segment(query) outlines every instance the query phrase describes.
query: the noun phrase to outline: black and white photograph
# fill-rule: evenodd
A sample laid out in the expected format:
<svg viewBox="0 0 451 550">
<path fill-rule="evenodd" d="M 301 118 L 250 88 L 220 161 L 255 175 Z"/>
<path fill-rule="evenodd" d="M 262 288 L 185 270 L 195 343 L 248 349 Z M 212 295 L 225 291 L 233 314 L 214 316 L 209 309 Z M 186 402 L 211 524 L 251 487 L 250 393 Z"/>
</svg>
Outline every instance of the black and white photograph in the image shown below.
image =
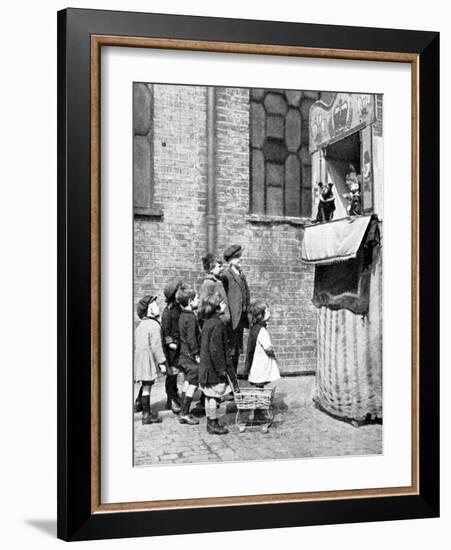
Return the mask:
<svg viewBox="0 0 451 550">
<path fill-rule="evenodd" d="M 450 284 L 451 186 L 447 182 L 451 111 L 451 28 L 445 2 L 400 4 L 389 1 L 255 2 L 76 0 L 39 3 L 26 0 L 3 8 L 2 107 L 2 346 L 2 546 L 8 550 L 54 550 L 64 542 L 83 542 L 83 550 L 113 549 L 190 550 L 208 546 L 218 550 L 272 550 L 276 549 L 377 550 L 399 546 L 419 550 L 451 539 L 451 398 Z"/>
<path fill-rule="evenodd" d="M 383 95 L 369 92 L 248 88 L 155 83 L 133 82 L 133 267 L 134 355 L 130 404 L 133 427 L 133 463 L 135 467 L 166 465 L 372 455 L 383 454 L 383 385 L 382 380 L 383 276 Z"/>
</svg>

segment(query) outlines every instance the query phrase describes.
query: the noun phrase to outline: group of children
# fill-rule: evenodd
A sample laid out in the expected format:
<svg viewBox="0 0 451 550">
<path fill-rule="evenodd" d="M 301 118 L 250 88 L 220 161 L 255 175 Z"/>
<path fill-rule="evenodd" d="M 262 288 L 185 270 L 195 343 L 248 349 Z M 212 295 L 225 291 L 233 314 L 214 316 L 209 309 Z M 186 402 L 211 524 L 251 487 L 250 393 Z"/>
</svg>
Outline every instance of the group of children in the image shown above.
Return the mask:
<svg viewBox="0 0 451 550">
<path fill-rule="evenodd" d="M 150 408 L 150 389 L 159 375 L 166 374 L 165 386 L 167 397 L 166 408 L 173 410 L 181 424 L 194 425 L 200 424 L 198 417 L 204 414 L 207 418 L 207 431 L 212 434 L 228 434 L 228 429 L 218 423 L 218 405 L 232 390 L 239 391 L 236 372 L 230 353 L 230 345 L 227 327 L 227 302 L 221 289 L 214 285 L 208 285 L 206 293 L 201 291 L 199 297 L 193 289 L 185 286 L 181 280 L 172 280 L 164 289 L 166 304 L 160 319 L 160 312 L 154 295 L 147 295 L 138 302 L 137 313 L 141 320 L 135 332 L 135 380 L 141 382 L 141 388 L 135 402 L 135 412 L 142 412 L 142 424 L 161 423 L 161 417 Z M 250 327 L 245 365 L 243 377 L 256 386 L 261 387 L 280 378 L 274 350 L 266 326 L 270 317 L 269 306 L 260 301 L 252 304 L 250 314 Z M 192 402 L 198 388 L 201 390 L 201 397 L 195 409 L 191 411 Z M 179 396 L 177 379 L 181 372 L 184 377 L 183 391 Z"/>
</svg>

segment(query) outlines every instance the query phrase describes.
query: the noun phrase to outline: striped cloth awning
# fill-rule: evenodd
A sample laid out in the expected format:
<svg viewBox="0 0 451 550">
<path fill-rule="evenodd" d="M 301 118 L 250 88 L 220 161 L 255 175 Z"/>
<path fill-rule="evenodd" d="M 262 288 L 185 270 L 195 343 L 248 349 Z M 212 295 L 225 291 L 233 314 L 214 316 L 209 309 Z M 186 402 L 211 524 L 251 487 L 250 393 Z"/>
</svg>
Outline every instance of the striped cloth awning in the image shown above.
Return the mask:
<svg viewBox="0 0 451 550">
<path fill-rule="evenodd" d="M 373 215 L 367 215 L 340 219 L 329 222 L 308 226 L 305 229 L 301 253 L 302 260 L 307 263 L 319 265 L 326 264 L 331 264 L 348 260 L 356 257 Z"/>
</svg>

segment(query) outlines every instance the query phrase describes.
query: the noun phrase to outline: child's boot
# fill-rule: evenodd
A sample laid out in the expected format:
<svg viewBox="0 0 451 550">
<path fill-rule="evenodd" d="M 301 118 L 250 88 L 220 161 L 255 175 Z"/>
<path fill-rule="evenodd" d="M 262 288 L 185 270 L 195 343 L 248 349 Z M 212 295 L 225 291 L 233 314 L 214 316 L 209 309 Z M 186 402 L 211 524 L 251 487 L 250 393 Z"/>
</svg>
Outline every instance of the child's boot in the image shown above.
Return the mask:
<svg viewBox="0 0 451 550">
<path fill-rule="evenodd" d="M 171 410 L 174 414 L 178 414 L 181 410 L 181 404 L 180 399 L 178 395 L 177 384 L 177 375 L 167 375 L 166 380 L 165 386 L 167 395 L 166 409 Z"/>
<path fill-rule="evenodd" d="M 143 406 L 142 417 L 142 424 L 145 425 L 156 423 L 160 423 L 162 420 L 156 411 L 155 412 L 151 411 L 150 406 L 150 395 L 143 395 L 141 398 L 142 408 Z"/>
<path fill-rule="evenodd" d="M 219 424 L 217 419 L 213 419 L 207 418 L 207 431 L 209 434 L 224 435 L 230 432 L 229 431 L 229 430 Z"/>
<path fill-rule="evenodd" d="M 142 384 L 139 390 L 139 391 L 139 392 L 135 400 L 134 405 L 134 413 L 139 413 L 143 411 L 141 400 L 142 396 L 142 389 L 143 391 Z"/>
<path fill-rule="evenodd" d="M 165 408 L 168 410 L 171 410 L 171 377 L 170 375 L 166 375 L 165 384 L 165 390 L 167 397 Z"/>
<path fill-rule="evenodd" d="M 181 424 L 196 425 L 200 424 L 198 419 L 197 419 L 189 412 L 192 401 L 192 397 L 187 396 L 185 395 L 180 415 L 179 416 L 179 421 Z"/>
<path fill-rule="evenodd" d="M 205 395 L 202 391 L 200 398 L 198 402 L 193 410 L 193 415 L 198 416 L 204 416 L 205 414 Z"/>
<path fill-rule="evenodd" d="M 179 409 L 181 409 L 182 403 L 178 392 L 177 379 L 177 375 L 173 375 L 172 377 L 171 386 L 172 393 L 171 397 L 173 402 Z"/>
<path fill-rule="evenodd" d="M 178 414 L 181 409 L 181 405 L 177 390 L 177 375 L 166 375 L 165 388 L 167 396 L 167 399 L 165 407 L 168 410 L 172 410 L 173 414 Z"/>
</svg>

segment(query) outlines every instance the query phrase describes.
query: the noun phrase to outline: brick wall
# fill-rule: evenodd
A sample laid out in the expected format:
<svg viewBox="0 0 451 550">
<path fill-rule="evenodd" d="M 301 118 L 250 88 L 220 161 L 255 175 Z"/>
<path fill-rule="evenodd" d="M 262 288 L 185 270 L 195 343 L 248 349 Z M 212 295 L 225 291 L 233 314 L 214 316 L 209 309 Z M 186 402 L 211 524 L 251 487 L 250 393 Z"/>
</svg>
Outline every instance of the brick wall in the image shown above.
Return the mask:
<svg viewBox="0 0 451 550">
<path fill-rule="evenodd" d="M 316 318 L 315 309 L 311 302 L 313 282 L 313 269 L 301 263 L 301 251 L 302 227 L 288 224 L 249 221 L 249 89 L 219 88 L 216 93 L 218 119 L 217 124 L 217 174 L 219 223 L 218 228 L 218 250 L 222 252 L 227 245 L 235 242 L 244 245 L 243 268 L 247 276 L 253 299 L 264 299 L 270 303 L 273 317 L 269 328 L 281 367 L 286 372 L 315 369 L 316 359 Z"/>
<path fill-rule="evenodd" d="M 283 373 L 313 370 L 316 365 L 316 313 L 311 301 L 314 269 L 301 263 L 302 224 L 261 221 L 249 218 L 249 90 L 237 88 L 216 88 L 216 139 L 218 235 L 218 252 L 222 253 L 225 247 L 233 242 L 244 245 L 243 267 L 249 280 L 252 299 L 263 299 L 269 302 L 273 314 L 270 331 Z M 199 285 L 202 278 L 201 256 L 206 252 L 206 226 L 205 222 L 207 173 L 206 126 L 206 89 L 202 87 L 168 86 L 154 85 L 153 206 L 163 209 L 163 218 L 135 217 L 135 301 L 148 292 L 161 292 L 167 278 L 178 274 L 192 284 Z"/>
<path fill-rule="evenodd" d="M 161 295 L 165 282 L 172 276 L 179 275 L 193 285 L 198 283 L 201 267 L 200 257 L 205 253 L 206 232 L 205 224 L 206 190 L 206 91 L 205 87 L 153 85 L 154 102 L 153 115 L 153 205 L 163 211 L 163 219 L 135 216 L 134 228 L 134 289 L 135 303 L 143 294 L 156 292 Z M 165 305 L 162 297 L 159 305 Z"/>
</svg>

